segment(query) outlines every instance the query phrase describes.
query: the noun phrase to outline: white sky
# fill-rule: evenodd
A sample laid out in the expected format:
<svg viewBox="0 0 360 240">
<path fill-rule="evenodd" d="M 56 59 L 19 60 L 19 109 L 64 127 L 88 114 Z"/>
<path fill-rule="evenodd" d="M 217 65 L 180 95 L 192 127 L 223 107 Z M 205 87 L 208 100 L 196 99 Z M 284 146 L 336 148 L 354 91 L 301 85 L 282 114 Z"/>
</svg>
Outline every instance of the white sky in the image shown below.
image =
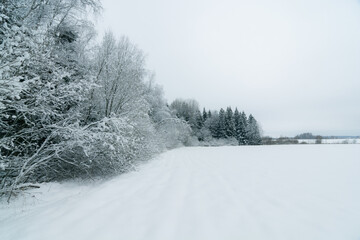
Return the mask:
<svg viewBox="0 0 360 240">
<path fill-rule="evenodd" d="M 148 67 L 156 72 L 156 81 L 164 87 L 165 95 L 169 102 L 177 98 L 194 98 L 204 107 L 215 110 L 227 106 L 237 107 L 247 113 L 252 113 L 261 124 L 266 135 L 276 136 L 285 135 L 290 136 L 303 132 L 328 135 L 360 135 L 360 0 L 217 0 L 103 0 L 104 11 L 97 21 L 97 28 L 101 36 L 108 29 L 118 36 L 125 35 L 148 55 L 147 61 Z"/>
</svg>

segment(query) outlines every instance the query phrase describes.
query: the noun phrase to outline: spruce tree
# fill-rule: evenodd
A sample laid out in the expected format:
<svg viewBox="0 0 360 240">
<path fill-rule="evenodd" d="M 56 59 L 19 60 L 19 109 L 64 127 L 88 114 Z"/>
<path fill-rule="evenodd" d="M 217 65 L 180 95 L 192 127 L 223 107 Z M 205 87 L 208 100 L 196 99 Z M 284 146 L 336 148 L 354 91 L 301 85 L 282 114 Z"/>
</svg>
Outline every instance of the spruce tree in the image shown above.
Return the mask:
<svg viewBox="0 0 360 240">
<path fill-rule="evenodd" d="M 199 130 L 204 126 L 204 121 L 201 113 L 200 110 L 197 110 L 195 113 L 195 127 L 198 131 Z"/>
<path fill-rule="evenodd" d="M 231 108 L 232 107 L 227 107 L 225 117 L 225 125 L 226 137 L 232 137 L 236 136 L 235 125 L 234 119 L 233 112 Z"/>
<path fill-rule="evenodd" d="M 261 138 L 260 134 L 259 127 L 255 118 L 250 114 L 248 120 L 247 128 L 248 144 L 251 145 L 260 145 L 261 143 Z"/>
<path fill-rule="evenodd" d="M 218 129 L 219 115 L 217 111 L 214 111 L 210 118 L 209 115 L 210 111 L 209 110 L 207 122 L 208 126 L 209 129 L 213 138 L 218 138 Z"/>
<path fill-rule="evenodd" d="M 234 112 L 234 119 L 235 133 L 234 137 L 236 138 L 240 145 L 241 128 L 240 119 L 240 114 L 237 108 L 236 108 Z"/>
<path fill-rule="evenodd" d="M 240 145 L 247 145 L 248 143 L 247 126 L 247 117 L 244 111 L 240 115 L 239 121 L 238 136 L 239 139 L 238 140 Z"/>
<path fill-rule="evenodd" d="M 206 119 L 207 121 L 208 115 L 206 111 L 204 107 L 203 109 L 203 113 L 202 114 L 203 120 L 205 123 Z"/>
<path fill-rule="evenodd" d="M 225 117 L 225 112 L 223 108 L 221 108 L 219 112 L 219 119 L 217 128 L 217 132 L 216 134 L 217 138 L 226 138 L 226 134 Z"/>
</svg>

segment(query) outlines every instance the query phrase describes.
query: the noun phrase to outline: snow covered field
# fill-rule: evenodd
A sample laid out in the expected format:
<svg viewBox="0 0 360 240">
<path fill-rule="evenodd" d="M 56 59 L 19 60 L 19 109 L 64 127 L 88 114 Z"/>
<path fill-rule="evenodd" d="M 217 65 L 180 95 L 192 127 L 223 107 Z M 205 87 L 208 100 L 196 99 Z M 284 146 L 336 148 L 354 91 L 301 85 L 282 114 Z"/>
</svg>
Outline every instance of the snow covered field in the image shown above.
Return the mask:
<svg viewBox="0 0 360 240">
<path fill-rule="evenodd" d="M 0 203 L 0 240 L 28 239 L 41 240 L 73 239 L 78 240 L 136 239 L 153 240 L 167 240 L 256 239 L 297 240 L 309 239 L 343 240 L 360 239 L 360 145 L 350 144 L 348 145 L 306 145 L 200 148 L 183 148 L 170 151 L 140 167 L 139 171 L 126 174 L 100 184 L 80 184 L 76 183 L 56 184 L 44 184 L 40 190 L 34 190 L 32 194 L 14 201 L 9 205 Z"/>
</svg>

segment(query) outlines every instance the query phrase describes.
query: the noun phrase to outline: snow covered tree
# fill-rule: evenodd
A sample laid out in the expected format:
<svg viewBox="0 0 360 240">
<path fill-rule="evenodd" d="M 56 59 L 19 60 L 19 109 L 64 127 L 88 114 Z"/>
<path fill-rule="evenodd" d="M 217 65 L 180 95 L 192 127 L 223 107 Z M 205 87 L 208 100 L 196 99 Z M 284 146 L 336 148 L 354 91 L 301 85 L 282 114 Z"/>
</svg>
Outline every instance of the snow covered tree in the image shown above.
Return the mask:
<svg viewBox="0 0 360 240">
<path fill-rule="evenodd" d="M 200 111 L 198 109 L 195 113 L 196 128 L 199 130 L 204 126 L 204 122 L 203 117 Z"/>
<path fill-rule="evenodd" d="M 196 115 L 197 111 L 199 111 L 199 105 L 195 100 L 191 99 L 187 100 L 177 99 L 171 103 L 170 107 L 175 113 L 177 117 L 186 121 L 190 125 L 193 130 L 197 130 Z"/>
<path fill-rule="evenodd" d="M 50 167 L 53 161 L 65 163 L 58 155 L 64 151 L 63 139 L 64 141 L 66 133 L 65 128 L 81 119 L 80 112 L 81 105 L 91 85 L 83 65 L 79 64 L 75 55 L 76 40 L 82 38 L 81 33 L 68 39 L 62 35 L 64 26 L 78 20 L 75 13 L 82 7 L 91 7 L 92 1 L 85 2 L 79 1 L 21 1 L 2 1 L 0 5 L 1 12 L 0 21 L 0 33 L 1 37 L 0 54 L 0 90 L 1 94 L 0 101 L 0 159 L 3 171 L 0 175 L 2 192 L 14 193 L 21 188 L 21 184 L 31 181 L 45 181 L 54 177 L 53 173 L 55 169 Z M 70 5 L 61 5 L 66 3 Z"/>
<path fill-rule="evenodd" d="M 164 99 L 163 95 L 163 91 L 161 87 L 153 83 L 152 78 L 148 83 L 146 98 L 147 101 L 150 105 L 149 115 L 152 120 L 155 127 L 156 133 L 156 139 L 152 140 L 157 142 L 158 148 L 163 149 L 171 149 L 177 147 L 191 144 L 191 133 L 192 131 L 189 125 L 186 121 L 179 119 L 176 116 L 171 110 Z"/>
<path fill-rule="evenodd" d="M 260 145 L 261 143 L 261 137 L 259 127 L 257 122 L 255 118 L 250 114 L 248 120 L 247 128 L 247 132 L 248 144 L 251 145 Z"/>
<path fill-rule="evenodd" d="M 163 143 L 167 149 L 170 149 L 182 146 L 188 146 L 192 144 L 192 130 L 188 123 L 182 119 L 177 118 L 176 116 L 172 116 L 172 117 L 164 119 L 156 125 L 156 128 L 160 136 Z"/>
<path fill-rule="evenodd" d="M 203 109 L 202 116 L 204 123 L 206 121 L 208 117 L 208 113 L 206 111 L 204 107 Z"/>
<path fill-rule="evenodd" d="M 234 119 L 233 112 L 231 108 L 232 107 L 227 107 L 225 115 L 225 123 L 226 137 L 234 137 L 236 136 L 235 129 L 235 124 Z"/>
<path fill-rule="evenodd" d="M 209 113 L 208 112 L 208 117 L 206 121 L 205 122 L 205 128 L 209 129 L 210 133 L 211 133 L 212 137 L 217 138 L 217 132 L 219 119 L 219 115 L 217 111 L 215 111 L 211 114 L 211 117 L 209 117 Z"/>
<path fill-rule="evenodd" d="M 240 113 L 237 108 L 235 108 L 234 115 L 234 121 L 235 133 L 235 137 L 238 141 L 240 145 L 240 136 L 241 130 L 240 117 Z"/>
<path fill-rule="evenodd" d="M 240 113 L 236 107 L 234 114 L 235 135 L 235 137 L 238 141 L 240 146 L 241 145 L 246 145 L 248 141 L 247 140 L 246 130 L 247 122 L 247 118 L 245 113 L 244 112 Z"/>
<path fill-rule="evenodd" d="M 144 57 L 143 53 L 124 36 L 118 42 L 111 32 L 104 35 L 103 41 L 99 47 L 97 52 L 94 57 L 95 83 L 100 86 L 91 93 L 92 105 L 89 109 L 89 118 L 91 119 L 105 116 L 109 118 L 112 114 L 121 115 L 135 115 L 140 112 L 140 114 L 148 111 L 148 106 L 145 100 L 146 90 L 146 86 L 144 82 L 147 72 L 145 68 Z"/>
<path fill-rule="evenodd" d="M 226 138 L 226 134 L 225 117 L 225 112 L 223 108 L 221 108 L 219 112 L 218 123 L 216 131 L 216 138 Z"/>
<path fill-rule="evenodd" d="M 88 177 L 108 175 L 125 171 L 133 167 L 136 161 L 149 158 L 157 149 L 156 130 L 149 115 L 149 104 L 145 96 L 148 92 L 142 78 L 146 71 L 143 64 L 143 54 L 125 38 L 121 39 L 105 62 L 104 72 L 95 67 L 89 68 L 88 64 L 89 60 L 85 50 L 92 35 L 91 27 L 81 17 L 87 7 L 94 7 L 95 1 L 72 0 L 66 1 L 27 1 L 1 1 L 0 32 L 1 37 L 0 52 L 0 126 L 0 181 L 1 193 L 13 194 L 29 186 L 30 183 L 78 177 Z M 99 97 L 101 93 L 104 98 Z"/>
<path fill-rule="evenodd" d="M 248 143 L 247 127 L 248 123 L 247 117 L 244 111 L 240 114 L 240 116 L 237 130 L 238 142 L 239 140 L 239 145 L 247 145 Z"/>
</svg>

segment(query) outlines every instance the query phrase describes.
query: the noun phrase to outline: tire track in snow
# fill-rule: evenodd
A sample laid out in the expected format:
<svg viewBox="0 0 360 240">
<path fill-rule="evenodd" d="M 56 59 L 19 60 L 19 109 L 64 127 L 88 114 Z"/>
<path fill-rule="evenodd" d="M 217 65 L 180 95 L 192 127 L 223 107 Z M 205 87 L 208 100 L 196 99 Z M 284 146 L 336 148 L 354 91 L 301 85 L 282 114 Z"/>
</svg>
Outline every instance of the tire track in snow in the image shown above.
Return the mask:
<svg viewBox="0 0 360 240">
<path fill-rule="evenodd" d="M 43 203 L 23 216 L 7 219 L 6 225 L 0 226 L 0 239 L 44 240 L 70 239 L 85 240 L 98 239 L 107 240 L 124 239 L 129 240 L 144 239 L 149 240 L 236 239 L 328 239 L 356 239 L 360 237 L 358 225 L 360 221 L 360 194 L 357 189 L 360 184 L 358 172 L 360 168 L 360 146 L 283 146 L 200 148 L 184 148 L 170 151 L 140 167 L 138 171 L 126 174 L 97 186 L 87 188 L 81 194 L 53 197 L 51 201 Z M 320 150 L 322 158 L 313 158 Z M 55 192 L 50 190 L 44 197 Z"/>
</svg>

